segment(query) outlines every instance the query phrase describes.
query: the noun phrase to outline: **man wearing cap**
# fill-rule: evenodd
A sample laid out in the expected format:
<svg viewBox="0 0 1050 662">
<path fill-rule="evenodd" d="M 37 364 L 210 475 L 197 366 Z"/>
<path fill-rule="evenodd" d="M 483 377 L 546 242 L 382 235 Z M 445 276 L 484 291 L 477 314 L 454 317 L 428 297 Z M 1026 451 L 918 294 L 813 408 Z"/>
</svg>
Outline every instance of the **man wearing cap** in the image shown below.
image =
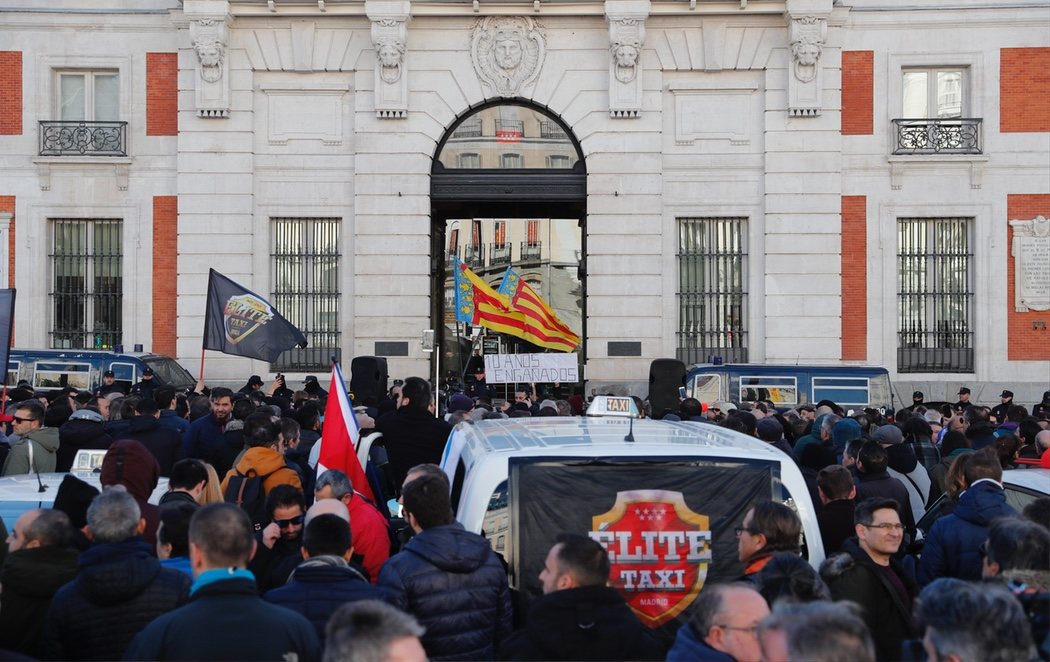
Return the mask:
<svg viewBox="0 0 1050 662">
<path fill-rule="evenodd" d="M 1003 390 L 1000 395 L 1001 401 L 1002 403 L 992 408 L 991 413 L 994 416 L 996 423 L 1002 424 L 1006 421 L 1009 408 L 1014 404 L 1013 399 L 1014 395 L 1012 391 L 1008 390 Z"/>
<path fill-rule="evenodd" d="M 474 408 L 474 402 L 469 396 L 459 393 L 451 395 L 447 406 L 445 419 L 450 425 L 454 425 L 463 420 L 466 415 Z"/>
<path fill-rule="evenodd" d="M 971 392 L 969 388 L 964 386 L 959 389 L 958 393 L 959 401 L 953 407 L 958 411 L 963 411 L 971 405 L 970 400 L 970 394 Z"/>
<path fill-rule="evenodd" d="M 923 392 L 919 391 L 914 391 L 912 396 L 913 402 L 911 406 L 905 408 L 909 411 L 913 411 L 919 407 L 924 407 L 924 396 Z"/>
<path fill-rule="evenodd" d="M 108 370 L 103 373 L 102 383 L 94 392 L 97 397 L 102 397 L 107 395 L 112 392 L 118 392 L 122 395 L 126 394 L 125 387 L 118 383 L 116 383 L 115 374 L 112 370 Z"/>
<path fill-rule="evenodd" d="M 153 398 L 153 391 L 156 386 L 154 379 L 154 372 L 152 368 L 147 367 L 142 370 L 142 379 L 131 388 L 131 393 L 143 398 Z"/>
<path fill-rule="evenodd" d="M 259 390 L 260 390 L 264 383 L 259 375 L 251 375 L 245 386 L 241 387 L 238 392 L 247 395 Z"/>
<path fill-rule="evenodd" d="M 1050 417 L 1050 390 L 1044 392 L 1041 402 L 1033 405 L 1032 412 L 1032 417 L 1041 418 Z"/>
<path fill-rule="evenodd" d="M 487 384 L 486 379 L 484 363 L 478 363 L 475 367 L 473 372 L 474 376 L 474 382 L 467 386 L 466 393 L 469 397 L 476 399 L 483 399 L 491 403 L 496 394 L 493 386 Z"/>
</svg>

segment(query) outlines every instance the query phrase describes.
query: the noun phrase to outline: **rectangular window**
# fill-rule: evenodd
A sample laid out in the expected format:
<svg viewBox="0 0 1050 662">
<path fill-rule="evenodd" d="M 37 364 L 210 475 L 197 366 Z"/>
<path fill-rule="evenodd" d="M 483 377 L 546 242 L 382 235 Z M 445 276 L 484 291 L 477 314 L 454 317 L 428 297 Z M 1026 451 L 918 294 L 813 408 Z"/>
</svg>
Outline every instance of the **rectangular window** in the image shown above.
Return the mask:
<svg viewBox="0 0 1050 662">
<path fill-rule="evenodd" d="M 49 257 L 51 280 L 50 296 L 52 300 L 51 348 L 110 348 L 122 342 L 122 221 L 118 219 L 89 220 L 79 219 L 51 219 L 52 249 Z"/>
<path fill-rule="evenodd" d="M 340 358 L 340 277 L 340 218 L 298 218 L 278 217 L 271 220 L 271 301 L 281 314 L 305 334 L 308 344 L 306 348 L 297 348 L 284 352 L 273 366 L 273 370 L 286 371 L 324 370 L 330 368 L 329 357 Z"/>
<path fill-rule="evenodd" d="M 911 68 L 902 70 L 901 117 L 893 120 L 895 126 L 896 142 L 893 153 L 909 155 L 946 153 L 963 154 L 982 154 L 981 118 L 969 117 L 968 68 L 955 66 L 936 68 Z"/>
<path fill-rule="evenodd" d="M 748 362 L 747 316 L 747 218 L 738 217 L 679 218 L 679 303 L 678 358 L 688 363 L 704 362 L 717 355 L 725 362 Z"/>
<path fill-rule="evenodd" d="M 554 169 L 566 169 L 571 168 L 571 160 L 569 156 L 563 155 L 548 155 L 546 158 L 546 162 L 547 168 Z"/>
<path fill-rule="evenodd" d="M 505 169 L 513 169 L 522 168 L 523 164 L 521 155 L 516 153 L 506 153 L 501 155 L 501 167 Z"/>
<path fill-rule="evenodd" d="M 856 405 L 865 406 L 871 401 L 869 397 L 869 378 L 812 377 L 812 402 L 816 403 L 826 399 L 841 405 Z"/>
<path fill-rule="evenodd" d="M 58 71 L 57 76 L 57 109 L 56 118 L 63 121 L 115 121 L 119 119 L 119 74 L 115 71 Z"/>
<path fill-rule="evenodd" d="M 741 402 L 771 401 L 776 406 L 798 404 L 797 391 L 797 377 L 751 376 L 741 376 L 740 378 L 739 397 Z"/>
<path fill-rule="evenodd" d="M 539 244 L 539 220 L 528 220 L 526 229 L 527 231 L 527 244 L 531 246 Z"/>
<path fill-rule="evenodd" d="M 458 167 L 466 169 L 476 169 L 481 168 L 481 159 L 479 153 L 462 153 L 457 156 L 458 162 Z"/>
<path fill-rule="evenodd" d="M 501 247 L 506 244 L 506 221 L 496 221 L 494 228 L 494 244 Z"/>
<path fill-rule="evenodd" d="M 973 333 L 973 286 L 971 240 L 973 218 L 899 218 L 898 224 L 898 372 L 972 372 L 974 368 Z"/>
<path fill-rule="evenodd" d="M 56 361 L 54 362 L 38 362 L 35 366 L 32 383 L 34 388 L 64 388 L 68 386 L 83 390 L 90 389 L 90 374 L 93 367 L 88 363 L 81 363 Z"/>
<path fill-rule="evenodd" d="M 903 119 L 963 118 L 967 109 L 964 96 L 964 85 L 966 81 L 966 72 L 964 68 L 950 68 L 908 69 L 903 71 Z"/>
</svg>

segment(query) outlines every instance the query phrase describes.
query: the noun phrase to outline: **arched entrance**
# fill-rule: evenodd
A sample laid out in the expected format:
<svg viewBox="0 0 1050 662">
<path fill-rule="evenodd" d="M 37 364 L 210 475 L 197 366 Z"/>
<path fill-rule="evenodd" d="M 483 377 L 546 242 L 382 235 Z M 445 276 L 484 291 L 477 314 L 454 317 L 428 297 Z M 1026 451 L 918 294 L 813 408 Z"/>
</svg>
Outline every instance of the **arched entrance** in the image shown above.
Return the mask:
<svg viewBox="0 0 1050 662">
<path fill-rule="evenodd" d="M 541 353 L 551 351 L 516 336 L 458 320 L 454 303 L 455 265 L 457 260 L 469 267 L 479 278 L 497 290 L 509 272 L 529 284 L 567 327 L 582 339 L 574 351 L 579 366 L 584 361 L 586 260 L 585 256 L 586 172 L 582 152 L 570 129 L 550 110 L 522 100 L 501 100 L 474 107 L 451 126 L 437 146 L 431 176 L 432 262 L 432 319 L 444 390 L 451 381 L 471 383 L 473 370 L 485 354 Z M 560 396 L 580 389 L 582 382 L 561 387 Z M 509 387 L 496 386 L 499 397 L 510 393 Z"/>
</svg>

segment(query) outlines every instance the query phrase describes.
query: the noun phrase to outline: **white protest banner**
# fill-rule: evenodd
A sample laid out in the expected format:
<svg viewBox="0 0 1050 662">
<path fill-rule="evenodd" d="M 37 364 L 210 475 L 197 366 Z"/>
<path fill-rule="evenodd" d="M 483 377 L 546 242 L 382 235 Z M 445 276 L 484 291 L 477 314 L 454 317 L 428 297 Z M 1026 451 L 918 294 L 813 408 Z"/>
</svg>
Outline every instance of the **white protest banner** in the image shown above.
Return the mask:
<svg viewBox="0 0 1050 662">
<path fill-rule="evenodd" d="M 575 383 L 579 381 L 578 357 L 575 353 L 537 353 L 533 354 L 495 354 L 485 355 L 486 382 L 490 384 L 503 383 Z"/>
</svg>

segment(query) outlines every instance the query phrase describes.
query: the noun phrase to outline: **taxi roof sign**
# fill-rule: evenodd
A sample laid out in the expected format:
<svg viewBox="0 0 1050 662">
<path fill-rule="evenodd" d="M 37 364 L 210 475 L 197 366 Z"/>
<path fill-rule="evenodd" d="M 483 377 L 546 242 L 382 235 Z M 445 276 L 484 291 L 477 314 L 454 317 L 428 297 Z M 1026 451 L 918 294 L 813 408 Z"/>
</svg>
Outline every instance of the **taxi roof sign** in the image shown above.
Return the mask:
<svg viewBox="0 0 1050 662">
<path fill-rule="evenodd" d="M 635 403 L 634 399 L 628 396 L 595 396 L 588 408 L 586 412 L 586 416 L 605 416 L 635 418 L 639 418 L 639 412 Z"/>
</svg>

